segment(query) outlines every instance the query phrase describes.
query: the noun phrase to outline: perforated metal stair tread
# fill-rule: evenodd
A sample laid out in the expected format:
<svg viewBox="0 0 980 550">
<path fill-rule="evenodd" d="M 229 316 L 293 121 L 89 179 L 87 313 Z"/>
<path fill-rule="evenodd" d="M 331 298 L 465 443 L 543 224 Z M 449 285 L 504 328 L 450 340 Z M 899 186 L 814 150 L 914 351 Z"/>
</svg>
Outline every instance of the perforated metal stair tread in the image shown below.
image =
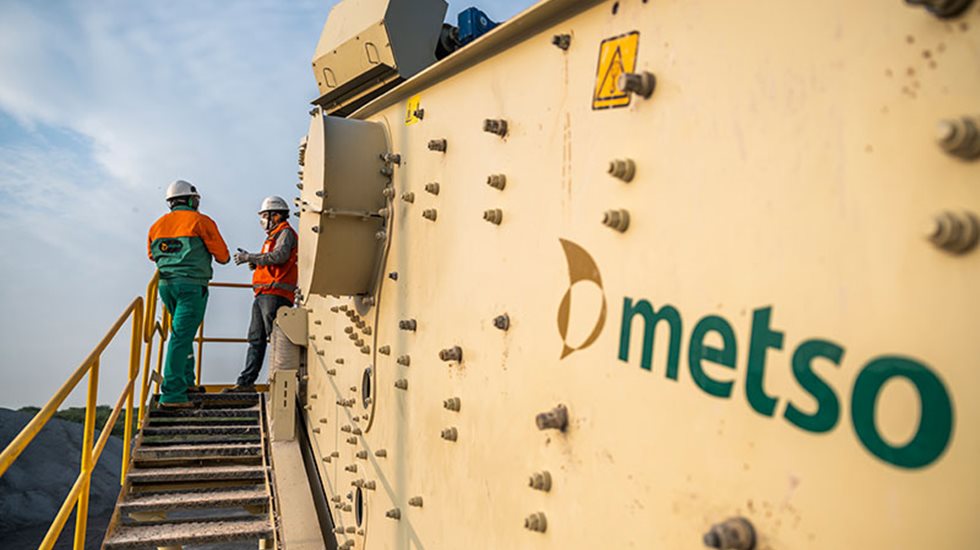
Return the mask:
<svg viewBox="0 0 980 550">
<path fill-rule="evenodd" d="M 256 422 L 254 425 L 227 426 L 223 425 L 183 426 L 147 427 L 143 429 L 144 439 L 149 436 L 174 435 L 220 434 L 261 434 L 259 427 Z"/>
<path fill-rule="evenodd" d="M 266 505 L 269 501 L 264 487 L 256 487 L 225 490 L 191 491 L 169 492 L 131 495 L 118 507 L 123 513 L 198 508 L 223 508 Z"/>
<path fill-rule="evenodd" d="M 266 518 L 232 521 L 223 520 L 215 521 L 160 523 L 140 525 L 119 525 L 105 542 L 103 549 L 107 550 L 122 549 L 137 549 L 190 544 L 205 544 L 236 541 L 253 540 L 270 537 L 272 533 L 272 526 Z"/>
<path fill-rule="evenodd" d="M 252 457 L 261 455 L 261 444 L 216 444 L 214 445 L 185 445 L 140 447 L 135 451 L 134 455 L 137 460 L 168 459 L 193 459 L 203 457 Z"/>
<path fill-rule="evenodd" d="M 142 442 L 144 446 L 157 448 L 164 446 L 177 444 L 182 445 L 229 444 L 234 443 L 244 444 L 247 443 L 258 443 L 261 439 L 261 434 L 224 434 L 202 433 L 200 434 L 178 434 L 156 435 L 144 435 Z"/>
<path fill-rule="evenodd" d="M 155 483 L 201 481 L 236 480 L 261 480 L 265 474 L 265 466 L 237 465 L 229 466 L 195 467 L 157 468 L 134 469 L 129 472 L 129 480 L 138 483 Z"/>
<path fill-rule="evenodd" d="M 252 406 L 243 408 L 200 408 L 200 407 L 181 409 L 156 409 L 150 412 L 150 419 L 175 418 L 183 418 L 187 417 L 198 418 L 223 417 L 258 418 L 259 414 L 259 410 L 257 406 Z"/>
</svg>

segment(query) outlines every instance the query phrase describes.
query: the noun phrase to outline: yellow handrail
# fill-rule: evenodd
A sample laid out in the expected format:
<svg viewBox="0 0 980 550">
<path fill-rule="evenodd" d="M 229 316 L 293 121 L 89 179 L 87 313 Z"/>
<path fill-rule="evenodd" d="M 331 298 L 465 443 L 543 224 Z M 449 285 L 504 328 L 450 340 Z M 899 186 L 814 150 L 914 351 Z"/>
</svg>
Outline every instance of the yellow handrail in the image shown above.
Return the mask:
<svg viewBox="0 0 980 550">
<path fill-rule="evenodd" d="M 137 423 L 142 429 L 151 383 L 150 365 L 154 336 L 159 336 L 156 364 L 156 391 L 158 391 L 164 355 L 164 344 L 168 337 L 171 321 L 170 312 L 163 306 L 160 322 L 156 320 L 159 283 L 159 271 L 148 282 L 145 297 L 135 297 L 98 344 L 55 394 L 0 454 L 0 478 L 4 475 L 15 461 L 36 437 L 83 378 L 88 374 L 88 384 L 80 472 L 39 547 L 44 550 L 51 550 L 60 536 L 73 508 L 77 508 L 74 538 L 74 550 L 83 550 L 85 545 L 91 477 L 116 423 L 125 406 L 125 421 L 120 482 L 124 483 L 130 464 L 131 443 L 133 436 L 134 393 L 140 373 L 140 361 L 143 357 L 142 377 L 137 413 Z M 127 382 L 102 429 L 100 436 L 94 444 L 99 375 L 102 354 L 129 318 L 133 318 Z M 204 324 L 202 320 L 198 337 L 197 380 L 200 385 L 202 348 L 205 342 L 248 342 L 244 339 L 208 338 L 203 337 Z M 251 288 L 248 284 L 228 283 L 210 283 L 212 287 Z"/>
<path fill-rule="evenodd" d="M 78 550 L 84 549 L 91 475 L 123 406 L 126 405 L 126 420 L 121 478 L 124 478 L 128 467 L 132 435 L 133 389 L 138 370 L 141 349 L 140 342 L 143 329 L 144 299 L 138 296 L 130 304 L 95 348 L 55 394 L 0 454 L 0 477 L 4 474 L 27 447 L 32 442 L 85 375 L 89 375 L 80 472 L 73 486 L 39 547 L 45 550 L 52 548 L 60 535 L 73 507 L 77 507 L 74 548 Z M 113 340 L 125 322 L 132 317 L 128 381 L 102 431 L 99 441 L 93 446 L 99 374 L 102 353 Z"/>
</svg>

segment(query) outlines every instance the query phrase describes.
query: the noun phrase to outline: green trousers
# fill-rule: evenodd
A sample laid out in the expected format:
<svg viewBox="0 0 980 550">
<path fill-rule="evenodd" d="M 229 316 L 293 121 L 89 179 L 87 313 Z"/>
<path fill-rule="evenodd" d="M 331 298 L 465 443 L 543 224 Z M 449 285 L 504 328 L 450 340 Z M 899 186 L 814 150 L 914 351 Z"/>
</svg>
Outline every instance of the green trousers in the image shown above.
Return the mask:
<svg viewBox="0 0 980 550">
<path fill-rule="evenodd" d="M 196 382 L 193 346 L 196 333 L 204 317 L 208 296 L 208 286 L 188 283 L 170 283 L 159 287 L 160 298 L 171 313 L 172 323 L 164 369 L 164 380 L 162 384 L 160 402 L 167 403 L 178 403 L 188 401 L 186 390 Z"/>
</svg>

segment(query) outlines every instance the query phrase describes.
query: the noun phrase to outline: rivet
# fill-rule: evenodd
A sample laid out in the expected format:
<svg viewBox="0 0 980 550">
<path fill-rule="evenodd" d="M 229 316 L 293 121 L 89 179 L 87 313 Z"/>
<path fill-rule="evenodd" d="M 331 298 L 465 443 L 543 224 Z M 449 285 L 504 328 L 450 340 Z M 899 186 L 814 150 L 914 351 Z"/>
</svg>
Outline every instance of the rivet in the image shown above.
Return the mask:
<svg viewBox="0 0 980 550">
<path fill-rule="evenodd" d="M 349 464 L 351 465 L 345 466 L 345 471 L 351 472 L 352 473 L 356 473 L 357 471 L 357 465 L 355 464 Z"/>
<path fill-rule="evenodd" d="M 432 183 L 428 183 L 424 185 L 425 191 L 433 195 L 438 195 L 440 191 L 440 187 L 439 183 L 433 182 Z"/>
<path fill-rule="evenodd" d="M 649 98 L 654 92 L 656 85 L 656 78 L 652 73 L 644 71 L 640 73 L 621 73 L 618 80 L 618 88 L 624 92 L 629 93 L 634 93 L 645 98 Z"/>
<path fill-rule="evenodd" d="M 545 516 L 542 512 L 538 512 L 525 517 L 524 527 L 529 530 L 542 533 L 547 531 L 547 521 Z"/>
<path fill-rule="evenodd" d="M 399 356 L 396 360 L 397 363 L 404 366 L 410 366 L 410 361 L 411 363 L 410 356 L 408 355 L 401 355 L 403 356 Z"/>
<path fill-rule="evenodd" d="M 349 391 L 353 392 L 357 392 L 358 388 L 355 386 L 350 386 L 349 389 Z M 354 417 L 354 421 L 358 421 L 358 417 Z"/>
<path fill-rule="evenodd" d="M 435 221 L 437 218 L 437 209 L 425 209 L 422 213 L 422 217 L 431 221 Z"/>
<path fill-rule="evenodd" d="M 340 431 L 347 433 L 350 433 L 352 429 L 352 426 L 348 424 L 346 424 L 340 428 Z"/>
<path fill-rule="evenodd" d="M 944 151 L 951 155 L 964 160 L 973 160 L 980 159 L 980 119 L 975 120 L 965 116 L 958 119 L 942 120 L 937 126 L 937 142 Z"/>
<path fill-rule="evenodd" d="M 455 427 L 452 427 L 441 430 L 441 437 L 448 441 L 457 441 L 458 435 L 457 429 Z"/>
<path fill-rule="evenodd" d="M 303 408 L 308 411 L 312 411 L 312 405 L 307 405 Z"/>
<path fill-rule="evenodd" d="M 341 502 L 342 500 L 340 495 L 334 495 L 331 499 L 332 502 Z"/>
<path fill-rule="evenodd" d="M 375 456 L 381 458 L 387 457 L 387 453 L 385 449 L 380 449 L 375 452 Z"/>
<path fill-rule="evenodd" d="M 383 355 L 389 355 L 390 353 L 390 346 L 388 345 L 383 345 L 385 346 L 380 346 L 378 349 L 378 353 L 382 354 Z"/>
<path fill-rule="evenodd" d="M 394 386 L 399 389 L 403 390 L 407 390 L 408 386 L 408 382 L 407 379 L 399 379 L 395 381 Z"/>
<path fill-rule="evenodd" d="M 363 434 L 361 433 L 363 433 L 361 429 L 357 427 L 354 427 L 351 433 L 358 436 Z"/>
<path fill-rule="evenodd" d="M 316 399 L 318 396 L 319 395 L 315 393 L 313 393 L 309 395 L 311 399 Z"/>
<path fill-rule="evenodd" d="M 325 194 L 323 190 L 318 190 L 315 192 L 315 196 L 322 198 L 326 195 Z"/>
<path fill-rule="evenodd" d="M 320 229 L 319 226 L 312 226 L 311 229 L 313 233 L 319 233 Z"/>
<path fill-rule="evenodd" d="M 336 369 L 332 368 L 326 371 L 328 375 L 336 375 Z"/>
<path fill-rule="evenodd" d="M 323 338 L 324 341 L 332 341 L 332 336 L 330 335 L 324 335 Z"/>
<path fill-rule="evenodd" d="M 441 152 L 446 153 L 448 146 L 447 139 L 435 139 L 428 142 L 428 148 L 430 151 Z"/>
<path fill-rule="evenodd" d="M 318 356 L 322 356 L 325 355 L 325 350 L 319 349 L 315 351 Z"/>
<path fill-rule="evenodd" d="M 347 443 L 352 445 L 356 445 L 358 441 L 357 437 L 355 437 L 351 436 L 353 437 L 348 437 L 346 440 Z"/>
<path fill-rule="evenodd" d="M 409 499 L 408 502 L 409 506 L 418 507 L 422 507 L 423 505 L 423 501 L 422 497 L 418 496 Z"/>
<path fill-rule="evenodd" d="M 360 459 L 367 459 L 369 453 L 365 450 L 361 450 L 363 451 L 359 451 L 356 453 L 356 457 Z"/>
<path fill-rule="evenodd" d="M 302 184 L 301 182 L 296 184 L 297 189 L 302 190 L 303 190 L 303 182 Z"/>
<path fill-rule="evenodd" d="M 508 124 L 506 120 L 498 119 L 485 119 L 483 125 L 483 130 L 488 133 L 492 133 L 501 137 L 505 137 L 508 132 Z"/>
<path fill-rule="evenodd" d="M 359 338 L 358 337 L 355 341 L 354 339 L 355 346 L 358 347 L 364 346 L 364 342 L 363 339 Z"/>
<path fill-rule="evenodd" d="M 339 451 L 333 451 L 330 456 L 335 458 L 339 458 L 340 454 Z"/>
<path fill-rule="evenodd" d="M 361 297 L 361 304 L 368 306 L 372 306 L 376 304 L 376 298 L 373 296 L 365 296 Z"/>
<path fill-rule="evenodd" d="M 389 186 L 388 186 L 383 189 L 382 194 L 385 198 L 390 200 L 391 199 L 395 196 L 395 191 L 393 187 Z"/>
<path fill-rule="evenodd" d="M 311 340 L 315 340 L 315 335 L 312 335 L 312 334 L 308 336 L 308 339 Z"/>
<path fill-rule="evenodd" d="M 342 311 L 347 312 L 349 309 L 347 305 L 346 304 L 344 305 L 339 306 L 339 310 Z"/>
<path fill-rule="evenodd" d="M 345 504 L 342 509 L 345 512 L 351 512 L 353 507 L 349 504 Z M 348 548 L 354 544 L 349 544 L 351 545 L 347 545 Z M 352 543 L 354 541 L 347 541 Z"/>
<path fill-rule="evenodd" d="M 423 120 L 425 115 L 425 110 L 421 108 L 420 108 L 413 110 L 413 116 L 419 120 Z"/>
<path fill-rule="evenodd" d="M 334 361 L 338 364 L 344 364 L 344 359 L 342 358 L 338 358 Z"/>
<path fill-rule="evenodd" d="M 330 311 L 335 313 L 339 311 L 339 307 L 337 306 L 332 306 L 331 308 L 330 306 Z"/>
<path fill-rule="evenodd" d="M 455 361 L 460 362 L 462 359 L 462 349 L 458 346 L 454 346 L 451 348 L 444 349 L 439 352 L 439 358 L 444 361 Z"/>
<path fill-rule="evenodd" d="M 977 244 L 980 233 L 980 224 L 976 215 L 970 212 L 955 213 L 950 211 L 945 211 L 934 216 L 926 232 L 926 237 L 937 247 L 953 254 L 963 254 L 973 249 Z"/>
<path fill-rule="evenodd" d="M 622 209 L 606 211 L 603 216 L 602 223 L 606 226 L 621 232 L 625 232 L 629 228 L 630 219 L 628 211 Z"/>
<path fill-rule="evenodd" d="M 350 326 L 348 326 L 344 328 L 344 332 L 347 334 L 353 334 L 354 330 L 354 328 Z"/>
<path fill-rule="evenodd" d="M 510 323 L 508 314 L 505 313 L 494 318 L 493 323 L 496 328 L 505 331 L 509 330 Z"/>
<path fill-rule="evenodd" d="M 348 336 L 351 341 L 355 341 L 358 339 L 358 335 L 357 334 L 352 332 Z"/>
<path fill-rule="evenodd" d="M 402 330 L 411 331 L 415 331 L 417 328 L 417 323 L 415 319 L 408 319 L 404 320 L 399 320 L 399 328 Z"/>
<path fill-rule="evenodd" d="M 365 335 L 371 335 L 372 333 L 372 328 L 370 327 L 364 327 L 362 331 Z"/>
<path fill-rule="evenodd" d="M 363 488 L 369 490 L 376 490 L 376 482 L 372 480 L 373 481 L 365 481 L 363 484 Z"/>
<path fill-rule="evenodd" d="M 324 417 L 319 419 L 319 423 L 324 424 L 328 423 L 328 419 Z"/>
<path fill-rule="evenodd" d="M 352 526 L 348 526 L 345 531 L 346 531 L 347 534 L 352 534 L 356 533 L 356 527 Z"/>
<path fill-rule="evenodd" d="M 631 159 L 615 159 L 609 162 L 607 172 L 612 176 L 625 182 L 631 182 L 634 178 L 636 170 L 635 162 Z"/>
<path fill-rule="evenodd" d="M 397 281 L 398 279 L 398 273 L 396 272 L 390 272 L 388 275 L 388 277 L 392 280 Z"/>
<path fill-rule="evenodd" d="M 401 195 L 401 199 L 405 202 L 412 203 L 414 203 L 415 198 L 415 194 L 412 192 L 406 192 Z"/>
<path fill-rule="evenodd" d="M 336 534 L 343 534 L 344 532 L 344 528 L 341 526 L 339 526 L 335 528 L 334 531 Z"/>
<path fill-rule="evenodd" d="M 740 517 L 734 517 L 712 526 L 702 539 L 705 546 L 712 548 L 730 550 L 751 550 L 755 548 L 756 536 L 754 527 L 747 519 Z"/>
<path fill-rule="evenodd" d="M 487 183 L 490 187 L 500 190 L 504 189 L 506 185 L 506 176 L 502 174 L 496 174 L 488 176 Z"/>
<path fill-rule="evenodd" d="M 461 399 L 458 397 L 453 397 L 443 401 L 444 408 L 445 408 L 451 411 L 459 412 L 461 408 Z"/>
<path fill-rule="evenodd" d="M 364 354 L 370 354 L 370 346 L 365 345 L 360 348 L 361 353 Z"/>
<path fill-rule="evenodd" d="M 400 154 L 392 153 L 385 153 L 381 155 L 381 160 L 387 163 L 398 165 L 400 165 L 402 160 Z"/>
<path fill-rule="evenodd" d="M 375 239 L 379 241 L 384 241 L 387 237 L 387 233 L 384 231 L 377 231 L 375 234 Z"/>
<path fill-rule="evenodd" d="M 401 514 L 399 509 L 397 508 L 393 508 L 395 509 L 388 510 L 385 515 L 389 518 L 393 519 L 398 520 L 401 518 Z"/>
<path fill-rule="evenodd" d="M 322 325 L 322 321 L 318 319 L 316 320 L 314 320 L 314 324 L 317 325 Z"/>
<path fill-rule="evenodd" d="M 483 216 L 484 220 L 496 225 L 499 225 L 502 221 L 503 214 L 501 209 L 492 209 L 484 211 Z"/>
<path fill-rule="evenodd" d="M 366 326 L 366 322 L 362 319 L 359 319 L 355 324 L 357 328 L 363 328 Z"/>
<path fill-rule="evenodd" d="M 331 463 L 332 461 L 331 457 L 327 456 L 325 457 L 323 457 L 322 460 L 325 463 Z"/>
<path fill-rule="evenodd" d="M 568 50 L 570 46 L 572 36 L 569 34 L 557 34 L 552 37 L 552 44 L 562 50 Z"/>
<path fill-rule="evenodd" d="M 536 416 L 536 423 L 539 430 L 555 429 L 563 432 L 567 428 L 568 422 L 568 413 L 567 408 L 563 405 L 559 405 L 549 411 L 541 413 Z"/>
<path fill-rule="evenodd" d="M 531 475 L 529 479 L 529 486 L 534 489 L 546 492 L 550 491 L 552 483 L 550 473 L 546 471 L 536 472 Z"/>
</svg>

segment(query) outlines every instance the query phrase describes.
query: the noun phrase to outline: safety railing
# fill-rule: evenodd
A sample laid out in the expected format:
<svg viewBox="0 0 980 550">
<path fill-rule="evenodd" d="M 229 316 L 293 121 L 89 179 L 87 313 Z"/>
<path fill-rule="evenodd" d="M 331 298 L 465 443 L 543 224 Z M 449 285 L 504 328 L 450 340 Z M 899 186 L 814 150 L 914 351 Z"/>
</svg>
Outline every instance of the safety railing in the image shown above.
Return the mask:
<svg viewBox="0 0 980 550">
<path fill-rule="evenodd" d="M 131 443 L 133 439 L 133 417 L 135 412 L 140 428 L 145 420 L 151 385 L 155 384 L 155 391 L 159 392 L 164 358 L 164 346 L 169 334 L 171 316 L 163 306 L 160 321 L 156 320 L 158 299 L 159 273 L 155 273 L 148 284 L 145 297 L 137 297 L 132 301 L 98 344 L 55 394 L 0 454 L 0 477 L 2 477 L 56 413 L 58 409 L 87 374 L 88 380 L 80 471 L 75 481 L 40 545 L 38 549 L 49 550 L 57 542 L 73 509 L 77 509 L 73 546 L 75 550 L 84 550 L 88 515 L 88 506 L 92 473 L 110 437 L 112 430 L 125 407 L 125 419 L 120 484 L 124 482 L 130 463 Z M 100 369 L 102 354 L 115 339 L 123 325 L 132 318 L 127 382 L 101 431 L 99 438 L 93 445 Z M 204 343 L 245 343 L 245 338 L 209 338 L 204 336 L 203 320 L 197 336 L 197 384 L 201 381 L 201 360 Z M 158 336 L 159 346 L 156 357 L 156 367 L 151 374 L 150 366 L 154 340 Z M 251 288 L 251 285 L 234 283 L 210 283 L 211 287 Z M 137 380 L 141 380 L 138 405 L 134 412 L 134 397 Z M 140 375 L 141 357 L 143 367 Z"/>
</svg>

